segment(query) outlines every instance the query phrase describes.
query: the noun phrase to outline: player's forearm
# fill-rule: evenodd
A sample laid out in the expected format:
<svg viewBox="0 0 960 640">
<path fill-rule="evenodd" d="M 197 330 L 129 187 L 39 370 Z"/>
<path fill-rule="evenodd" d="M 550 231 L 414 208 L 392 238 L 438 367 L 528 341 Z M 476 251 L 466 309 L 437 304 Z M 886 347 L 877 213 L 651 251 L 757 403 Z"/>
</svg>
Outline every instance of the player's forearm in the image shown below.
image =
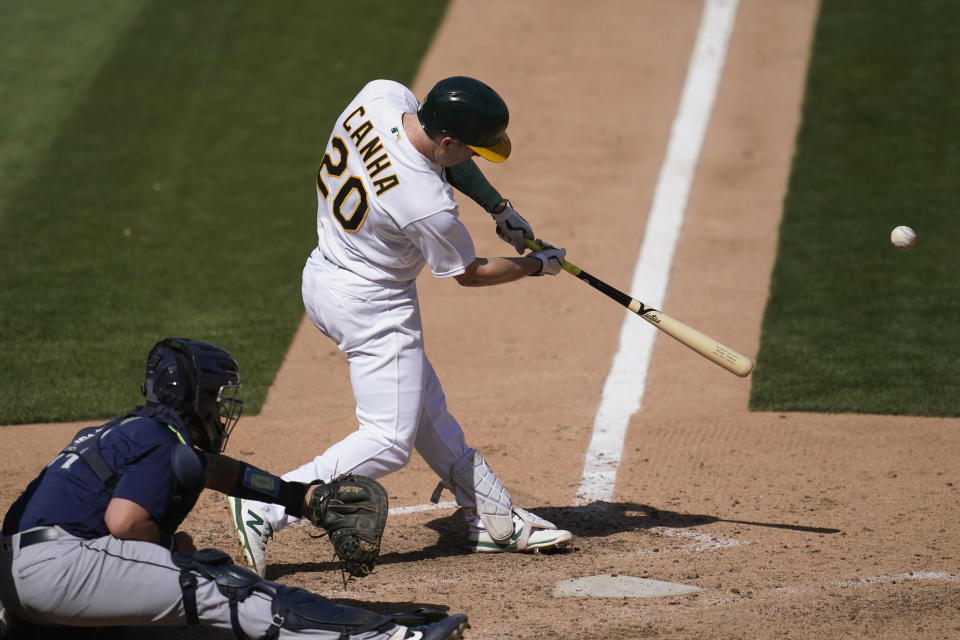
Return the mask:
<svg viewBox="0 0 960 640">
<path fill-rule="evenodd" d="M 532 257 L 527 256 L 518 258 L 506 257 L 477 258 L 469 265 L 464 273 L 454 277 L 461 286 L 473 287 L 488 286 L 511 282 L 532 275 L 540 270 L 541 264 L 539 260 Z"/>
<path fill-rule="evenodd" d="M 294 517 L 302 517 L 306 503 L 307 485 L 295 482 L 288 482 L 267 472 L 225 455 L 206 453 L 206 470 L 205 487 L 232 496 L 283 505 L 287 512 Z"/>
</svg>

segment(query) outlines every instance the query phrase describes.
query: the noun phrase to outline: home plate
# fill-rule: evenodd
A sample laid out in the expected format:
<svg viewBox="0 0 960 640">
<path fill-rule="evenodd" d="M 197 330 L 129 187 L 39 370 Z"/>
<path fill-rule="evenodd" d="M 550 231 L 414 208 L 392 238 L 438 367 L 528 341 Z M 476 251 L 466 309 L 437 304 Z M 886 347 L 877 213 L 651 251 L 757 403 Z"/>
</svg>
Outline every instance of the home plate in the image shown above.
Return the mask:
<svg viewBox="0 0 960 640">
<path fill-rule="evenodd" d="M 557 583 L 553 593 L 553 597 L 639 598 L 654 598 L 687 594 L 702 591 L 700 587 L 695 586 L 627 576 L 617 576 L 608 574 L 566 580 Z"/>
</svg>

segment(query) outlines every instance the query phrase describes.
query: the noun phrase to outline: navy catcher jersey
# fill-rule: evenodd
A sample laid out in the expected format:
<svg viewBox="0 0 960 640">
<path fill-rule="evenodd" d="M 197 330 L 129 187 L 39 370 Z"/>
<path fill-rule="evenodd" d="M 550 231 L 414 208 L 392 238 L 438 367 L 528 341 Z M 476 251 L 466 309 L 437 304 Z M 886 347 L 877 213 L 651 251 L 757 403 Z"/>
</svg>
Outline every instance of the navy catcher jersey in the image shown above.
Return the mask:
<svg viewBox="0 0 960 640">
<path fill-rule="evenodd" d="M 108 503 L 114 497 L 130 500 L 143 507 L 157 523 L 165 522 L 173 498 L 181 490 L 171 463 L 173 448 L 185 446 L 172 427 L 147 417 L 131 415 L 108 430 L 100 440 L 100 454 L 116 476 L 105 485 L 90 466 L 76 455 L 60 453 L 38 476 L 12 506 L 4 520 L 3 535 L 9 535 L 35 527 L 57 525 L 74 535 L 88 540 L 110 534 L 103 520 Z"/>
</svg>

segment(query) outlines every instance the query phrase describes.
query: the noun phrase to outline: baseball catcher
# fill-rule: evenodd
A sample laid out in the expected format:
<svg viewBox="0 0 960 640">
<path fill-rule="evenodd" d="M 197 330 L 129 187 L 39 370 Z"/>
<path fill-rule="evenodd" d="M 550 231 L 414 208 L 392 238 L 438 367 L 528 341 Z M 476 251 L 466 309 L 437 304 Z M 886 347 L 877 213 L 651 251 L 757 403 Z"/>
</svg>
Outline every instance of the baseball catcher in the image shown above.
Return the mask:
<svg viewBox="0 0 960 640">
<path fill-rule="evenodd" d="M 205 487 L 280 505 L 297 517 L 307 517 L 328 533 L 345 570 L 357 576 L 370 572 L 376 560 L 387 513 L 387 495 L 377 482 L 357 475 L 339 477 L 321 484 L 290 483 L 221 453 L 242 409 L 239 372 L 235 359 L 220 347 L 192 340 L 171 338 L 158 342 L 149 354 L 142 390 L 147 403 L 101 426 L 83 429 L 36 477 L 7 511 L 0 539 L 0 636 L 20 624 L 97 627 L 116 626 L 202 624 L 232 631 L 237 638 L 317 638 L 323 640 L 460 640 L 467 626 L 466 616 L 422 611 L 384 615 L 336 603 L 311 592 L 269 581 L 248 569 L 234 565 L 228 555 L 216 549 L 196 550 L 190 535 L 178 529 Z"/>
</svg>

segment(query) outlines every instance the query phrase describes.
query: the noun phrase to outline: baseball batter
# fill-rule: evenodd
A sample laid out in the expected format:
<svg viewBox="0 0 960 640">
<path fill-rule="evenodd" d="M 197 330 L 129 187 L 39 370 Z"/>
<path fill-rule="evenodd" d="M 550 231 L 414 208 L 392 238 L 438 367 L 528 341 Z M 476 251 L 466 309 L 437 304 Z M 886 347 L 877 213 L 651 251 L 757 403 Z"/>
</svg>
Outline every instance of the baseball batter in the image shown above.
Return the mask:
<svg viewBox="0 0 960 640">
<path fill-rule="evenodd" d="M 230 354 L 216 346 L 192 340 L 166 339 L 156 344 L 149 354 L 143 388 L 147 403 L 102 426 L 83 429 L 30 484 L 5 515 L 0 548 L 0 635 L 10 629 L 12 619 L 42 625 L 102 627 L 106 626 L 203 624 L 232 631 L 237 638 L 319 638 L 331 640 L 459 640 L 467 625 L 465 616 L 382 615 L 344 606 L 308 592 L 264 580 L 248 569 L 233 565 L 225 553 L 212 549 L 196 550 L 189 535 L 177 530 L 205 487 L 247 497 L 271 500 L 294 514 L 307 514 L 316 506 L 315 494 L 337 485 L 338 481 L 316 488 L 288 482 L 220 454 L 241 410 L 239 369 Z M 380 485 L 367 478 L 354 489 Z"/>
<path fill-rule="evenodd" d="M 407 87 L 385 79 L 368 83 L 337 118 L 316 178 L 318 243 L 303 269 L 302 292 L 305 310 L 315 325 L 347 354 L 359 429 L 283 478 L 306 483 L 348 472 L 376 478 L 406 466 L 415 449 L 442 480 L 434 500 L 443 486 L 451 490 L 467 518 L 469 546 L 479 552 L 530 551 L 569 544 L 571 534 L 516 506 L 481 454 L 467 445 L 461 426 L 448 411 L 441 385 L 425 352 L 415 279 L 426 264 L 437 278 L 453 278 L 462 286 L 497 285 L 529 276 L 557 275 L 566 251 L 539 241 L 544 250 L 524 256 L 525 239 L 535 239 L 531 227 L 486 180 L 472 159 L 476 156 L 502 163 L 510 155 L 507 106 L 495 91 L 475 78 L 453 77 L 437 82 L 421 104 Z M 250 500 L 230 499 L 229 503 L 248 562 L 261 575 L 265 574 L 265 545 L 271 534 L 296 520 L 280 508 Z M 477 257 L 472 239 L 459 217 L 451 186 L 461 190 L 492 214 L 498 235 L 515 248 L 520 257 Z"/>
</svg>

